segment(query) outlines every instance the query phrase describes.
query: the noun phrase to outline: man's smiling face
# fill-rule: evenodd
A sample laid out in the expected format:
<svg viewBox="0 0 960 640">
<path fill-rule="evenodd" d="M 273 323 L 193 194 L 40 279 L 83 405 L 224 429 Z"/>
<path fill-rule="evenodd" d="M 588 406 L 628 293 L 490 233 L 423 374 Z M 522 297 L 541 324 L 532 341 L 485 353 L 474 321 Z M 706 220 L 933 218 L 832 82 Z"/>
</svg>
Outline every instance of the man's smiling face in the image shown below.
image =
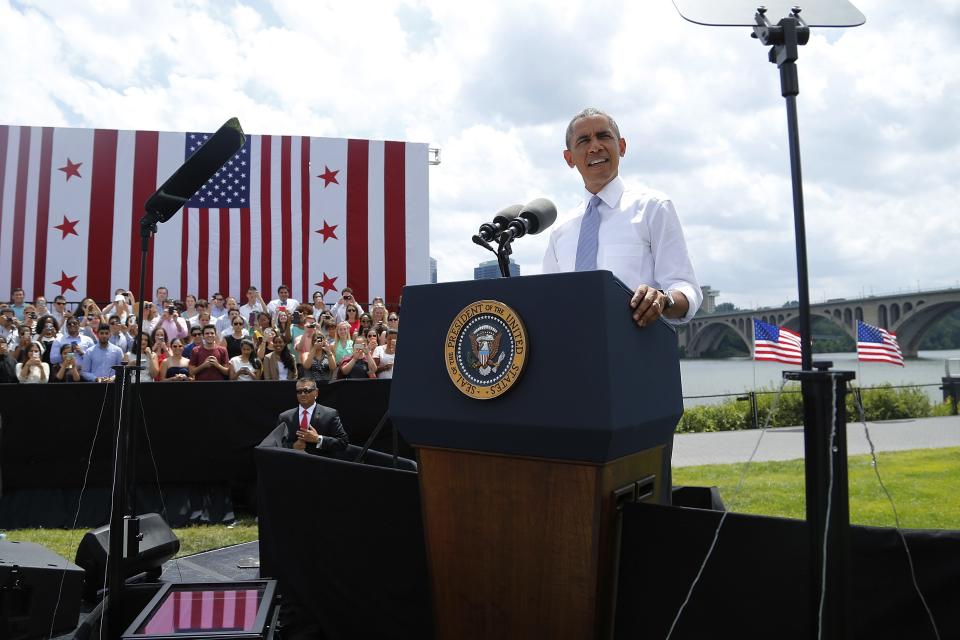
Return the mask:
<svg viewBox="0 0 960 640">
<path fill-rule="evenodd" d="M 564 150 L 564 158 L 571 168 L 576 167 L 583 178 L 585 187 L 592 193 L 597 193 L 618 174 L 619 160 L 625 153 L 626 143 L 623 138 L 619 138 L 607 118 L 601 115 L 583 117 L 575 122 L 568 149 Z"/>
</svg>

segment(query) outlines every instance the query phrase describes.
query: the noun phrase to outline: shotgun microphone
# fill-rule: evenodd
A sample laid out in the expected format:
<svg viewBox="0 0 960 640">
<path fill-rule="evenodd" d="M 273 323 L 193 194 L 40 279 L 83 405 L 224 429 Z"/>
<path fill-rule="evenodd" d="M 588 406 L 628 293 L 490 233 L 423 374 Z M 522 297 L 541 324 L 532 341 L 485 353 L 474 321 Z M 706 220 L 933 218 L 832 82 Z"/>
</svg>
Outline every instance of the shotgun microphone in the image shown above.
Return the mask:
<svg viewBox="0 0 960 640">
<path fill-rule="evenodd" d="M 150 196 L 145 204 L 146 213 L 141 220 L 141 225 L 154 225 L 158 222 L 165 222 L 172 218 L 199 189 L 235 154 L 243 147 L 245 137 L 237 118 L 231 118 L 215 133 L 172 174 L 154 194 Z"/>
</svg>

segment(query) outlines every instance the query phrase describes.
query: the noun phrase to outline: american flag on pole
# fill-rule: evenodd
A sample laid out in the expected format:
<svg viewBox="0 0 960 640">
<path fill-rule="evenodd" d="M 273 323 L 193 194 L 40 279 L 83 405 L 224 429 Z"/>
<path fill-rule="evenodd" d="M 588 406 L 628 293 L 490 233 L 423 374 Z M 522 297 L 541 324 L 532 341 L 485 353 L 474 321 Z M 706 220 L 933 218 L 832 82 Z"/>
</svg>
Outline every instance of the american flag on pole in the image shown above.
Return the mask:
<svg viewBox="0 0 960 640">
<path fill-rule="evenodd" d="M 773 361 L 789 364 L 802 364 L 800 335 L 790 330 L 763 322 L 754 318 L 754 360 Z"/>
<path fill-rule="evenodd" d="M 904 366 L 903 357 L 895 334 L 890 333 L 883 329 L 870 325 L 858 319 L 857 324 L 857 352 L 859 361 L 886 362 Z"/>
<path fill-rule="evenodd" d="M 314 290 L 323 291 L 327 302 L 336 301 L 343 286 L 350 286 L 361 302 L 379 295 L 395 306 L 404 285 L 429 282 L 427 144 L 292 136 L 248 135 L 243 149 L 169 221 L 159 226 L 147 262 L 146 289 L 151 297 L 157 286 L 166 286 L 172 298 L 182 298 L 187 292 L 205 298 L 217 291 L 243 299 L 248 284 L 258 285 L 265 298 L 273 297 L 280 283 L 290 286 L 293 298 L 309 300 Z M 22 287 L 28 300 L 62 294 L 72 301 L 88 295 L 101 302 L 111 299 L 115 288 L 137 288 L 140 274 L 139 220 L 146 200 L 210 134 L 14 126 L 0 125 L 0 300 L 9 300 L 12 288 Z"/>
</svg>

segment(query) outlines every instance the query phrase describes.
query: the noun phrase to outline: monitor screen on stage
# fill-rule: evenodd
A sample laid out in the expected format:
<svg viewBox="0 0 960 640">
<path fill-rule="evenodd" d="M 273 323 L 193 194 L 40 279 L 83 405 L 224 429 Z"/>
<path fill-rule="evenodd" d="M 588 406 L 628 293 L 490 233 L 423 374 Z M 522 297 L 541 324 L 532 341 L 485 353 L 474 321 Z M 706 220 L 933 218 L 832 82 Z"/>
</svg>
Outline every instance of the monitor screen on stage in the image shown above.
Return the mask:
<svg viewBox="0 0 960 640">
<path fill-rule="evenodd" d="M 265 580 L 253 582 L 168 584 L 162 588 L 129 628 L 124 638 L 146 639 L 155 637 L 230 638 L 236 633 L 248 637 L 256 637 L 264 632 L 274 590 L 274 583 Z"/>
</svg>

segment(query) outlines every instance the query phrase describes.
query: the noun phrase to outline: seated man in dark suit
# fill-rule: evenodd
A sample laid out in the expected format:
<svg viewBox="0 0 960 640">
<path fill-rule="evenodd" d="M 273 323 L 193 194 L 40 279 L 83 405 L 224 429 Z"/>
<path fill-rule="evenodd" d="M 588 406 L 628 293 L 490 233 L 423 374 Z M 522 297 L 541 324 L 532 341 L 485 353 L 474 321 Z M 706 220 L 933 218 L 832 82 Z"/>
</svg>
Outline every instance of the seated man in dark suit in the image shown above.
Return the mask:
<svg viewBox="0 0 960 640">
<path fill-rule="evenodd" d="M 302 450 L 316 454 L 330 453 L 345 450 L 349 442 L 348 435 L 342 426 L 338 412 L 333 409 L 317 404 L 316 400 L 318 392 L 316 382 L 310 379 L 300 379 L 296 385 L 299 407 L 283 412 L 279 415 L 277 428 L 265 439 L 263 444 L 270 442 L 275 445 Z"/>
</svg>

